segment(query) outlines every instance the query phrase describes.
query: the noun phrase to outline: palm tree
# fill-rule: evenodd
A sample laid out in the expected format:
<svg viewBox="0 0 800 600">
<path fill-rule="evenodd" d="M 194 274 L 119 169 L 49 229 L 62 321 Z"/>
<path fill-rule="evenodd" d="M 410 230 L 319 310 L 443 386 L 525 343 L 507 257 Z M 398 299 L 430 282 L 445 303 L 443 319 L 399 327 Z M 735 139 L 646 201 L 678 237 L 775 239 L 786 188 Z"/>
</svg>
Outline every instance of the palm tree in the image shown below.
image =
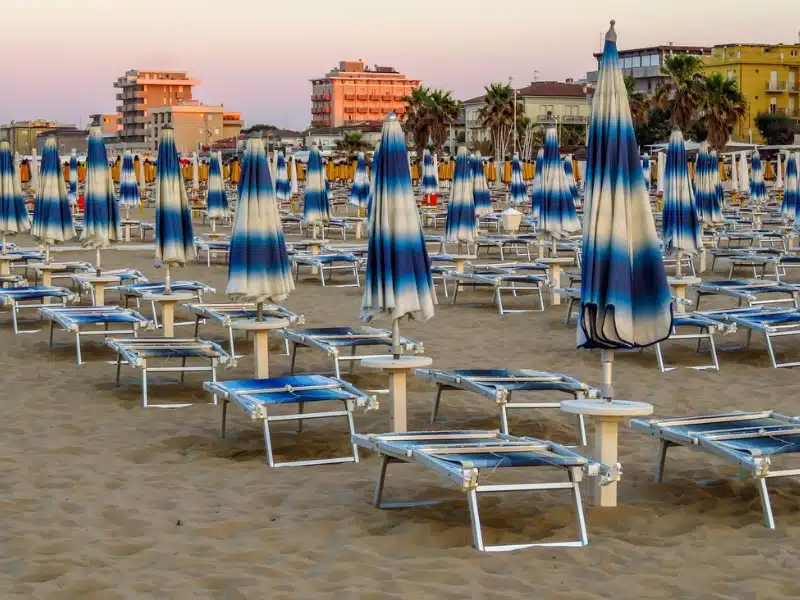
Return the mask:
<svg viewBox="0 0 800 600">
<path fill-rule="evenodd" d="M 702 79 L 699 91 L 699 109 L 701 113 L 701 120 L 708 134 L 708 142 L 714 149 L 722 150 L 728 141 L 733 127 L 747 115 L 747 102 L 740 90 L 735 80 L 731 80 L 719 73 L 714 73 Z"/>
<path fill-rule="evenodd" d="M 632 120 L 635 127 L 642 125 L 646 125 L 649 117 L 650 101 L 644 93 L 635 91 L 636 78 L 632 76 L 625 76 L 624 80 L 628 96 Z"/>
<path fill-rule="evenodd" d="M 665 56 L 661 71 L 668 78 L 666 82 L 659 85 L 656 89 L 654 100 L 659 107 L 666 110 L 671 116 L 672 124 L 676 125 L 685 131 L 690 127 L 699 101 L 698 92 L 700 83 L 702 79 L 700 58 L 694 55 L 680 54 Z"/>
<path fill-rule="evenodd" d="M 421 86 L 412 90 L 411 94 L 402 98 L 407 105 L 405 115 L 405 129 L 409 134 L 416 148 L 420 151 L 426 147 L 431 137 L 431 125 L 429 119 L 429 101 L 431 93 L 431 89 Z"/>
<path fill-rule="evenodd" d="M 496 159 L 499 163 L 503 159 L 514 127 L 514 91 L 510 84 L 503 84 L 493 83 L 484 88 L 486 92 L 485 99 L 485 105 L 480 111 L 479 115 L 483 122 L 483 126 L 489 129 L 493 148 Z M 517 105 L 517 114 L 520 118 L 524 113 L 522 104 Z"/>
<path fill-rule="evenodd" d="M 357 154 L 370 148 L 370 145 L 363 138 L 362 132 L 358 131 L 349 131 L 343 133 L 342 139 L 336 141 L 334 152 L 340 157 L 345 158 L 355 158 Z"/>
<path fill-rule="evenodd" d="M 458 117 L 462 104 L 451 97 L 452 91 L 437 90 L 431 90 L 428 96 L 428 121 L 430 128 L 430 136 L 436 152 L 439 152 L 449 136 L 449 127 Z"/>
</svg>

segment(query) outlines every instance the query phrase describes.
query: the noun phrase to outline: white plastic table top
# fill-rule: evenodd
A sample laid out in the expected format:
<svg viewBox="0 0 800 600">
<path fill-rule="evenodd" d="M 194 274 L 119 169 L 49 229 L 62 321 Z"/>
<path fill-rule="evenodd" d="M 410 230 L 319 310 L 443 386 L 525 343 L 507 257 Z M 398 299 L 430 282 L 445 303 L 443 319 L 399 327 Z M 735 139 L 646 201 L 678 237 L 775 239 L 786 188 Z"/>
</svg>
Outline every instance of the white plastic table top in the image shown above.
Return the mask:
<svg viewBox="0 0 800 600">
<path fill-rule="evenodd" d="M 164 293 L 160 294 L 146 294 L 141 298 L 145 301 L 149 301 L 165 303 L 174 302 L 182 302 L 192 300 L 195 296 L 185 293 L 176 292 L 168 294 Z"/>
<path fill-rule="evenodd" d="M 93 284 L 101 284 L 120 283 L 120 277 L 113 275 L 102 275 L 98 276 L 93 274 L 78 274 L 76 278 L 82 282 Z"/>
<path fill-rule="evenodd" d="M 698 284 L 702 282 L 701 278 L 691 276 L 681 277 L 674 277 L 668 276 L 667 279 L 668 285 L 675 287 L 682 286 L 694 285 Z"/>
<path fill-rule="evenodd" d="M 285 318 L 266 317 L 261 321 L 254 319 L 235 320 L 231 322 L 231 328 L 240 331 L 249 331 L 251 332 L 266 331 L 277 329 L 284 328 L 290 325 L 290 320 Z"/>
<path fill-rule="evenodd" d="M 369 368 L 380 369 L 387 371 L 402 371 L 429 366 L 433 363 L 432 358 L 425 356 L 409 356 L 401 355 L 398 359 L 391 355 L 386 356 L 364 358 L 361 362 L 362 366 Z"/>
<path fill-rule="evenodd" d="M 654 409 L 652 405 L 646 403 L 633 401 L 617 400 L 608 401 L 604 400 L 568 400 L 561 402 L 561 409 L 566 412 L 573 414 L 611 418 L 621 418 L 644 416 L 652 414 Z"/>
<path fill-rule="evenodd" d="M 565 265 L 574 263 L 574 258 L 570 257 L 545 257 L 536 259 L 536 262 L 548 265 Z"/>
</svg>

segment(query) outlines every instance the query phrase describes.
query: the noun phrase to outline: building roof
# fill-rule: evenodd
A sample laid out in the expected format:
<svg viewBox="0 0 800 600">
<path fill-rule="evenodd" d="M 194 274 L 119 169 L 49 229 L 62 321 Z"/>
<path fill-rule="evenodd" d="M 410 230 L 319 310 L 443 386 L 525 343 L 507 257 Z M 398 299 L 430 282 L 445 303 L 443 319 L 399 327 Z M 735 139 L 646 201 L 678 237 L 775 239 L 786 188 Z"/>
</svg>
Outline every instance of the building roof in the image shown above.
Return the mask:
<svg viewBox="0 0 800 600">
<path fill-rule="evenodd" d="M 372 131 L 381 131 L 383 124 L 383 120 L 365 120 L 363 121 L 357 121 L 340 126 L 334 127 L 325 127 L 311 128 L 301 133 L 304 135 L 335 135 L 354 130 L 363 132 Z"/>
<path fill-rule="evenodd" d="M 668 44 L 666 45 L 661 45 L 628 49 L 618 51 L 620 57 L 629 54 L 638 54 L 651 53 L 663 51 L 669 51 L 675 53 L 705 54 L 711 52 L 711 46 L 701 46 L 679 45 Z M 602 57 L 602 52 L 593 53 L 596 59 Z"/>
<path fill-rule="evenodd" d="M 563 82 L 545 81 L 540 82 L 534 82 L 528 86 L 517 90 L 518 96 L 527 97 L 585 97 L 588 91 L 587 86 L 579 84 Z M 486 96 L 483 95 L 464 101 L 464 104 L 484 103 Z"/>
</svg>

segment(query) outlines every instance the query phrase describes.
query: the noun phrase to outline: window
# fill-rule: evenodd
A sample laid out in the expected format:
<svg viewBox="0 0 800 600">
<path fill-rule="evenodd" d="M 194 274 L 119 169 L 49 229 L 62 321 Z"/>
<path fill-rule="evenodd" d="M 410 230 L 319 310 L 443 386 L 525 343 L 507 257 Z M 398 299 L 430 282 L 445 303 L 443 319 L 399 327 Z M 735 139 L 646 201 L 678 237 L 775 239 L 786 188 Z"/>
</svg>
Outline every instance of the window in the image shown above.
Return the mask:
<svg viewBox="0 0 800 600">
<path fill-rule="evenodd" d="M 727 79 L 729 80 L 733 80 L 735 77 L 735 71 L 731 70 L 730 69 L 727 73 Z"/>
<path fill-rule="evenodd" d="M 632 56 L 632 67 L 636 68 L 642 66 L 642 57 L 638 56 L 634 56 L 633 58 Z"/>
<path fill-rule="evenodd" d="M 796 50 L 791 50 L 790 53 L 791 56 L 794 57 L 798 56 L 798 51 Z"/>
<path fill-rule="evenodd" d="M 632 64 L 632 58 L 630 57 L 625 57 L 623 60 L 623 68 L 627 69 L 631 68 Z"/>
<path fill-rule="evenodd" d="M 219 135 L 220 133 L 220 132 L 219 128 L 215 128 L 214 131 L 214 135 Z"/>
</svg>

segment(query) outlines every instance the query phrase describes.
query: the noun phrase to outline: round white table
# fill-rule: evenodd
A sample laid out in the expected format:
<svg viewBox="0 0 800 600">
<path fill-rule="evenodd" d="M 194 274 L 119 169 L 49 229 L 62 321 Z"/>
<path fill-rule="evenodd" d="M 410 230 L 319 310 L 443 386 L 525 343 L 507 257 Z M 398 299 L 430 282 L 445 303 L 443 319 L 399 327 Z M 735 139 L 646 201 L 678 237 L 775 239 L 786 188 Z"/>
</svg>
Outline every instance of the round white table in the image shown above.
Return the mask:
<svg viewBox="0 0 800 600">
<path fill-rule="evenodd" d="M 149 302 L 154 302 L 160 304 L 162 308 L 162 317 L 161 322 L 163 329 L 163 333 L 164 337 L 174 337 L 174 312 L 175 304 L 182 302 L 188 302 L 194 297 L 190 294 L 182 293 L 172 293 L 168 294 L 152 294 L 143 296 L 142 300 Z"/>
<path fill-rule="evenodd" d="M 256 379 L 264 379 L 269 378 L 268 332 L 272 330 L 279 329 L 287 327 L 290 323 L 289 319 L 283 318 L 275 318 L 269 317 L 259 321 L 255 319 L 239 320 L 231 322 L 231 329 L 238 331 L 244 331 L 252 334 L 253 338 L 255 369 L 254 370 Z"/>
<path fill-rule="evenodd" d="M 392 405 L 390 423 L 390 432 L 407 432 L 407 408 L 406 385 L 408 372 L 416 368 L 430 366 L 433 362 L 430 357 L 422 356 L 406 356 L 402 355 L 395 359 L 391 354 L 386 356 L 365 358 L 360 363 L 367 368 L 380 369 L 387 372 L 390 378 L 390 384 L 389 389 Z"/>
</svg>

